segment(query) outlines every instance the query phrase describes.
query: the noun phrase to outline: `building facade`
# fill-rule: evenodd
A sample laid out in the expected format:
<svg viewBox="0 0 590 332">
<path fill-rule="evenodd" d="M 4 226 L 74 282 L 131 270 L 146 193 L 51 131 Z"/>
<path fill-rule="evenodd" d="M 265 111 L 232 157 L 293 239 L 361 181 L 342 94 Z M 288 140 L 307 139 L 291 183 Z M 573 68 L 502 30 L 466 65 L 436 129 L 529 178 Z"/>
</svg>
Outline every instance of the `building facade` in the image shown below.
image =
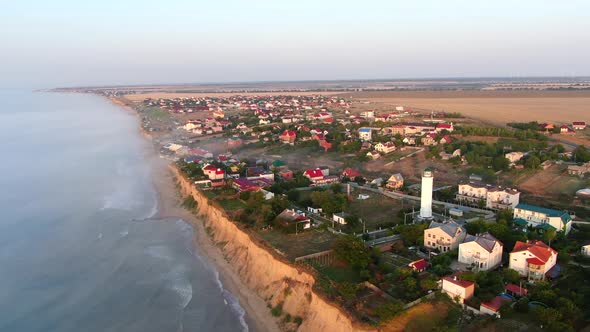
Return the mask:
<svg viewBox="0 0 590 332">
<path fill-rule="evenodd" d="M 477 235 L 467 235 L 463 243 L 459 245 L 458 261 L 467 264 L 472 265 L 476 270 L 485 271 L 493 269 L 497 267 L 501 264 L 502 258 L 503 244 L 490 234 L 488 233 Z"/>
<path fill-rule="evenodd" d="M 512 251 L 509 256 L 509 267 L 517 271 L 521 276 L 526 277 L 531 281 L 544 280 L 548 271 L 554 267 L 557 261 L 557 252 L 543 242 L 538 240 L 532 240 L 525 242 L 517 241 Z"/>
<path fill-rule="evenodd" d="M 445 252 L 456 249 L 458 248 L 460 243 L 462 243 L 466 236 L 466 232 L 465 229 L 454 221 L 449 221 L 444 223 L 431 222 L 429 228 L 424 230 L 424 246 L 433 249 L 437 249 L 441 252 Z"/>
</svg>

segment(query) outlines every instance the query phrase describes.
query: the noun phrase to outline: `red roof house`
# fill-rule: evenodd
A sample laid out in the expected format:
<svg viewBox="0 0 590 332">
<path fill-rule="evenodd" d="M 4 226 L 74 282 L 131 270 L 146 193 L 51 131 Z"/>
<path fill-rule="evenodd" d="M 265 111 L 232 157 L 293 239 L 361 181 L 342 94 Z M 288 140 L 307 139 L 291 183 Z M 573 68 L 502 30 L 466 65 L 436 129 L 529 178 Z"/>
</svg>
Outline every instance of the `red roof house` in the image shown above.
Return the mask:
<svg viewBox="0 0 590 332">
<path fill-rule="evenodd" d="M 429 265 L 429 264 L 425 259 L 421 259 L 412 262 L 408 264 L 408 266 L 417 272 L 421 272 L 425 270 Z"/>
<path fill-rule="evenodd" d="M 351 168 L 345 168 L 341 175 L 343 177 L 348 177 L 349 179 L 353 179 L 357 177 L 362 177 L 362 174 L 358 171 Z"/>
<path fill-rule="evenodd" d="M 295 143 L 296 137 L 296 132 L 292 130 L 285 130 L 279 137 L 280 140 L 284 143 L 293 145 Z"/>
</svg>

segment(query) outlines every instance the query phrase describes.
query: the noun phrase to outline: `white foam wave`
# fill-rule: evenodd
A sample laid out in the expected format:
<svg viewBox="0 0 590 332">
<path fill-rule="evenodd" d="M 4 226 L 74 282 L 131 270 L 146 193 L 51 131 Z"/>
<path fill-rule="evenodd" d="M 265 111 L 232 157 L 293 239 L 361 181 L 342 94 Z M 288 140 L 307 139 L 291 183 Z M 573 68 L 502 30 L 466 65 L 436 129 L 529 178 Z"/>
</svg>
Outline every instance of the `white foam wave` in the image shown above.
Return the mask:
<svg viewBox="0 0 590 332">
<path fill-rule="evenodd" d="M 193 293 L 193 289 L 189 279 L 187 275 L 187 271 L 186 267 L 181 265 L 177 265 L 166 275 L 166 279 L 170 282 L 169 288 L 177 294 L 180 298 L 180 305 L 182 309 L 186 308 L 192 299 Z"/>
<path fill-rule="evenodd" d="M 146 253 L 151 256 L 155 258 L 156 258 L 169 261 L 173 260 L 173 256 L 172 253 L 168 247 L 161 245 L 156 245 L 154 246 L 150 246 L 145 249 Z"/>
<path fill-rule="evenodd" d="M 246 312 L 239 302 L 239 299 L 232 294 L 224 288 L 223 284 L 220 279 L 219 272 L 209 267 L 212 270 L 215 277 L 215 281 L 222 294 L 225 304 L 229 306 L 232 312 L 237 316 L 241 326 L 243 332 L 248 332 L 249 328 L 245 319 Z"/>
</svg>

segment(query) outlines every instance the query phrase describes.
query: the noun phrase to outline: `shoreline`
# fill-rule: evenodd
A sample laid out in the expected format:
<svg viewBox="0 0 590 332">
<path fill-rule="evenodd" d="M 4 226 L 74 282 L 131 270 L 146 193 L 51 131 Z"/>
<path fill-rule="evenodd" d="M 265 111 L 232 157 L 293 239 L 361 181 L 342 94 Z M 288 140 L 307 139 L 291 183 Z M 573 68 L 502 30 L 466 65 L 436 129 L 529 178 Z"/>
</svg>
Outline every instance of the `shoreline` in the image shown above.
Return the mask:
<svg viewBox="0 0 590 332">
<path fill-rule="evenodd" d="M 217 273 L 224 289 L 228 291 L 239 300 L 239 304 L 245 311 L 244 318 L 248 327 L 249 331 L 266 332 L 281 331 L 275 319 L 268 308 L 266 302 L 253 291 L 248 288 L 224 257 L 222 252 L 207 234 L 201 219 L 188 210 L 181 206 L 181 198 L 176 185 L 176 180 L 169 168 L 170 161 L 159 158 L 151 137 L 139 124 L 138 131 L 146 140 L 149 145 L 146 157 L 151 166 L 151 180 L 156 192 L 157 212 L 152 218 L 164 219 L 168 218 L 181 219 L 190 225 L 193 230 L 193 245 Z M 112 103 L 126 112 L 132 113 L 139 118 L 138 112 L 132 107 L 115 98 L 106 98 Z"/>
<path fill-rule="evenodd" d="M 260 332 L 280 330 L 265 301 L 252 291 L 241 280 L 238 274 L 233 271 L 232 267 L 226 260 L 223 254 L 207 234 L 201 219 L 180 205 L 180 197 L 172 174 L 166 160 L 159 159 L 153 161 L 152 174 L 152 180 L 158 196 L 158 212 L 155 218 L 170 218 L 181 219 L 188 223 L 192 226 L 194 233 L 193 241 L 196 248 L 206 259 L 209 264 L 217 271 L 224 288 L 238 299 L 240 305 L 246 312 L 245 319 L 249 329 Z"/>
</svg>

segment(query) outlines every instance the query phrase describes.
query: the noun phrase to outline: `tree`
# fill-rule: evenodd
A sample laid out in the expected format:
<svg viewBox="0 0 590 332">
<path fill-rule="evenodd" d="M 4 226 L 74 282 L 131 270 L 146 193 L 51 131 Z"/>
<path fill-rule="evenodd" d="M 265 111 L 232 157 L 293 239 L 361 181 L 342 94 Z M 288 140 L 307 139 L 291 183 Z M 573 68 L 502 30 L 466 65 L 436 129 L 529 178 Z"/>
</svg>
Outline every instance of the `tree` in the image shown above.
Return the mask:
<svg viewBox="0 0 590 332">
<path fill-rule="evenodd" d="M 492 166 L 496 171 L 503 170 L 507 170 L 510 164 L 510 161 L 503 155 L 499 156 L 498 156 L 493 159 Z"/>
<path fill-rule="evenodd" d="M 521 278 L 519 273 L 518 272 L 518 271 L 508 268 L 507 268 L 502 271 L 503 279 L 504 281 L 509 283 L 518 284 Z"/>
<path fill-rule="evenodd" d="M 547 243 L 548 241 L 548 245 L 551 246 L 551 241 L 556 238 L 557 233 L 555 229 L 550 228 L 546 230 L 545 230 L 543 234 L 544 239 Z"/>
<path fill-rule="evenodd" d="M 541 162 L 539 158 L 535 156 L 533 156 L 529 158 L 525 161 L 525 166 L 526 168 L 535 169 L 539 168 Z"/>
<path fill-rule="evenodd" d="M 348 235 L 337 238 L 333 245 L 333 249 L 336 256 L 340 259 L 349 263 L 354 268 L 358 270 L 362 270 L 367 268 L 370 262 L 370 250 L 361 239 L 353 235 Z"/>
</svg>

